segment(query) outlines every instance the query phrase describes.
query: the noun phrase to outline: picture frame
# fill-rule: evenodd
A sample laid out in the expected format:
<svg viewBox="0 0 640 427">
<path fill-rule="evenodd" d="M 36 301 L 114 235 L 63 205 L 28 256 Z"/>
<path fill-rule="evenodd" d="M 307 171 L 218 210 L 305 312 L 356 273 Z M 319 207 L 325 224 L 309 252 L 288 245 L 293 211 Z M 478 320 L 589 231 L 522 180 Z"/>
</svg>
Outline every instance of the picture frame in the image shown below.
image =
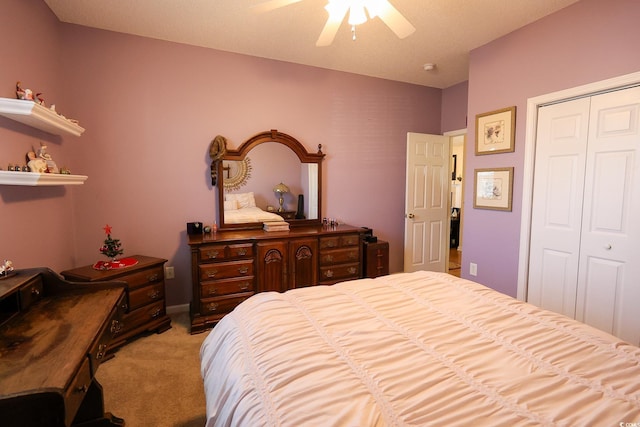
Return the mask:
<svg viewBox="0 0 640 427">
<path fill-rule="evenodd" d="M 475 155 L 495 154 L 515 151 L 515 130 L 516 106 L 506 108 L 476 115 L 476 136 Z"/>
<path fill-rule="evenodd" d="M 512 211 L 513 179 L 514 167 L 504 167 L 502 168 L 483 168 L 474 170 L 474 198 L 473 207 L 477 209 L 485 209 L 507 211 Z"/>
</svg>

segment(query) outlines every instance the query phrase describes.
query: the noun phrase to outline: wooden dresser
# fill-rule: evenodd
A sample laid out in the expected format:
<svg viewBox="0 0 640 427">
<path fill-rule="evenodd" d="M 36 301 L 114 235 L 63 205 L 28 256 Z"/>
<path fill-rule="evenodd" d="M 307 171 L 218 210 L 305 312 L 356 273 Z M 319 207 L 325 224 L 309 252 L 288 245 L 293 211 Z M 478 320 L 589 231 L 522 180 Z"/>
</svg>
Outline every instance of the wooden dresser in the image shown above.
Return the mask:
<svg viewBox="0 0 640 427">
<path fill-rule="evenodd" d="M 0 425 L 7 427 L 59 427 L 75 425 L 90 426 L 124 426 L 124 421 L 104 412 L 102 387 L 95 379 L 95 374 L 108 349 L 108 343 L 121 327 L 123 314 L 119 309 L 124 299 L 123 284 L 118 282 L 74 283 L 66 281 L 48 268 L 18 270 L 14 276 L 0 280 Z"/>
<path fill-rule="evenodd" d="M 77 282 L 89 282 L 117 280 L 125 282 L 126 297 L 123 308 L 124 309 L 123 328 L 115 335 L 113 340 L 110 344 L 110 350 L 114 350 L 123 345 L 130 339 L 144 332 L 155 331 L 159 333 L 163 332 L 171 327 L 171 319 L 166 313 L 164 270 L 165 259 L 151 257 L 139 255 L 129 256 L 139 262 L 135 265 L 121 269 L 103 270 L 97 270 L 89 265 L 61 272 L 62 276 L 67 280 Z"/>
<path fill-rule="evenodd" d="M 193 297 L 190 308 L 192 333 L 201 332 L 211 327 L 241 302 L 258 292 L 274 291 L 283 292 L 290 289 L 321 284 L 328 285 L 347 280 L 361 278 L 363 274 L 363 258 L 362 243 L 364 232 L 362 228 L 344 225 L 334 227 L 320 226 L 296 227 L 284 232 L 268 232 L 260 230 L 219 231 L 215 233 L 189 235 L 189 244 L 191 248 Z"/>
</svg>

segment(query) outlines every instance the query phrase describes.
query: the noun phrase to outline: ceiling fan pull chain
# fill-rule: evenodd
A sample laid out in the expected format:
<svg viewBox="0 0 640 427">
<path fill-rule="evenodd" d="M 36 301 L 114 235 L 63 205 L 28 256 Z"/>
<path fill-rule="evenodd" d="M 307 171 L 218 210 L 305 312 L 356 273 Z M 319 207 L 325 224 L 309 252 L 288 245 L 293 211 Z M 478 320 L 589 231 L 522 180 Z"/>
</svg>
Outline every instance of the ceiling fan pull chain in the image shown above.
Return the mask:
<svg viewBox="0 0 640 427">
<path fill-rule="evenodd" d="M 354 25 L 353 24 L 351 29 L 352 33 L 352 40 L 355 41 L 356 39 L 356 26 Z"/>
</svg>

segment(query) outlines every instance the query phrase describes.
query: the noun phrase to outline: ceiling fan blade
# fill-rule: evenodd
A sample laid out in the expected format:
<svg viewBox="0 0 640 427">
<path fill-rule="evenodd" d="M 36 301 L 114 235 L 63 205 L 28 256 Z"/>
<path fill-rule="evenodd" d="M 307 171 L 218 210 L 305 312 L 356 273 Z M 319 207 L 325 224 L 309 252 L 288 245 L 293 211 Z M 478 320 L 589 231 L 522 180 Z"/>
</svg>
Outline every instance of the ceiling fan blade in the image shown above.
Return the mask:
<svg viewBox="0 0 640 427">
<path fill-rule="evenodd" d="M 331 2 L 324 8 L 329 12 L 329 16 L 321 33 L 316 43 L 316 46 L 329 46 L 333 41 L 338 30 L 346 16 L 347 11 L 349 7 L 347 2 L 337 2 L 333 5 Z"/>
<path fill-rule="evenodd" d="M 251 6 L 252 11 L 256 13 L 265 13 L 273 10 L 279 8 L 292 4 L 302 1 L 303 0 L 270 0 Z"/>
<path fill-rule="evenodd" d="M 379 0 L 378 4 L 379 8 L 377 14 L 384 23 L 401 39 L 402 39 L 412 34 L 417 29 L 387 0 Z"/>
</svg>

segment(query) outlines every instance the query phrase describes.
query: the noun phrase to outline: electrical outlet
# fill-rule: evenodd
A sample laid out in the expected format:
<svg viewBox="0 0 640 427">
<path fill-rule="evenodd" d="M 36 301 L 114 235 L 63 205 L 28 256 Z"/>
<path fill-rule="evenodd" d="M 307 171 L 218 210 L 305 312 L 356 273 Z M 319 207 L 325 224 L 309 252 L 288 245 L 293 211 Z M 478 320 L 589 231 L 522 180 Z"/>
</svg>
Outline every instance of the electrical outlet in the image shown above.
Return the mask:
<svg viewBox="0 0 640 427">
<path fill-rule="evenodd" d="M 477 264 L 475 263 L 470 263 L 469 266 L 469 274 L 472 276 L 477 276 Z"/>
<path fill-rule="evenodd" d="M 165 274 L 165 279 L 171 279 L 175 278 L 175 274 L 174 267 L 172 266 L 168 266 L 164 268 Z"/>
</svg>

